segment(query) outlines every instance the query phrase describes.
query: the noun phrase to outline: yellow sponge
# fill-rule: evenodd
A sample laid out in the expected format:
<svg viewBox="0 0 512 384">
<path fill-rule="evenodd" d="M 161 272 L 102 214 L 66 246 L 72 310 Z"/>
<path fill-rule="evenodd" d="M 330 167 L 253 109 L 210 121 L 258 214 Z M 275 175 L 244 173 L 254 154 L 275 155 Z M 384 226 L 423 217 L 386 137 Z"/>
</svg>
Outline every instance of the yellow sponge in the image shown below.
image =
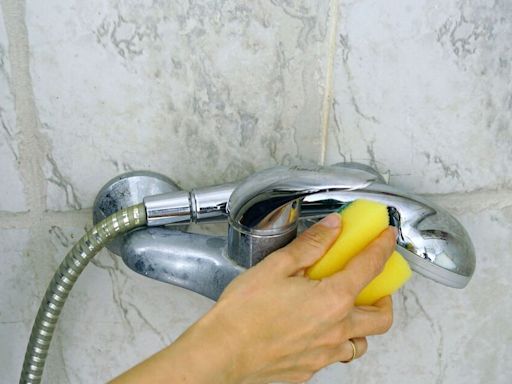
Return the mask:
<svg viewBox="0 0 512 384">
<path fill-rule="evenodd" d="M 356 200 L 340 211 L 342 223 L 342 229 L 338 238 L 325 255 L 306 271 L 306 275 L 312 279 L 320 279 L 331 275 L 343 269 L 349 260 L 360 252 L 383 231 L 389 226 L 389 217 L 387 206 L 376 202 L 364 200 Z M 355 305 L 371 305 L 381 298 L 393 293 L 404 284 L 411 277 L 412 273 L 407 261 L 395 250 L 386 263 L 383 271 L 362 290 L 356 300 Z"/>
</svg>

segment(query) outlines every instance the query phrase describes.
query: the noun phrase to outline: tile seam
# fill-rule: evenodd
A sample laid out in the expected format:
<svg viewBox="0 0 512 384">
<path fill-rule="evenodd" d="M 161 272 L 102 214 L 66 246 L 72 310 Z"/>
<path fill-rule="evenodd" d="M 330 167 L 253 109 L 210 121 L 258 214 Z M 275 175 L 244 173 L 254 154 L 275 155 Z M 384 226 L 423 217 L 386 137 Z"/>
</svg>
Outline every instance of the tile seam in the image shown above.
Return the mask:
<svg viewBox="0 0 512 384">
<path fill-rule="evenodd" d="M 30 71 L 30 55 L 28 37 L 28 32 L 25 21 L 25 2 L 16 0 L 3 0 L 2 5 L 4 17 L 4 22 L 9 46 L 8 50 L 11 67 L 11 74 L 10 87 L 15 99 L 16 123 L 20 139 L 18 144 L 20 157 L 19 170 L 23 183 L 29 214 L 35 222 L 41 221 L 45 209 L 46 187 L 44 174 L 41 167 L 44 162 L 45 154 L 48 149 L 48 143 L 39 130 L 39 120 L 34 96 Z"/>
<path fill-rule="evenodd" d="M 329 32 L 329 38 L 327 50 L 327 63 L 326 70 L 325 85 L 322 106 L 321 135 L 321 141 L 320 164 L 325 166 L 328 135 L 329 119 L 332 100 L 333 86 L 334 59 L 336 50 L 336 34 L 339 15 L 338 14 L 338 0 L 331 0 L 330 5 Z"/>
<path fill-rule="evenodd" d="M 458 192 L 442 194 L 421 194 L 419 195 L 441 205 L 448 205 L 458 210 L 467 208 L 471 208 L 480 210 L 493 209 L 500 209 L 512 206 L 512 190 L 506 189 L 500 190 L 482 190 L 467 192 Z M 80 210 L 68 211 L 46 211 L 42 213 L 40 225 L 47 227 L 52 225 L 65 226 L 69 226 L 86 225 L 91 223 L 92 212 L 92 208 L 85 208 Z M 14 212 L 0 211 L 0 229 L 15 228 L 31 228 L 33 225 L 33 215 L 29 212 Z"/>
</svg>

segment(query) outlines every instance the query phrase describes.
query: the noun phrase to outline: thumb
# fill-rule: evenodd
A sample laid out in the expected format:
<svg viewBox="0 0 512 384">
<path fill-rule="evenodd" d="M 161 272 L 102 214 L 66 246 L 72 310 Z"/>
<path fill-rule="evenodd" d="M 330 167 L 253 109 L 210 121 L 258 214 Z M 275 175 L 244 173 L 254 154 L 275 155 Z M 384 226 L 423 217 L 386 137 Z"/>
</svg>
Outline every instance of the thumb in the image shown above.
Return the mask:
<svg viewBox="0 0 512 384">
<path fill-rule="evenodd" d="M 274 252 L 259 264 L 264 264 L 270 268 L 270 270 L 279 275 L 291 276 L 308 267 L 324 255 L 334 242 L 339 234 L 341 227 L 341 216 L 337 213 L 332 213 L 302 233 L 290 243 L 284 247 Z"/>
</svg>

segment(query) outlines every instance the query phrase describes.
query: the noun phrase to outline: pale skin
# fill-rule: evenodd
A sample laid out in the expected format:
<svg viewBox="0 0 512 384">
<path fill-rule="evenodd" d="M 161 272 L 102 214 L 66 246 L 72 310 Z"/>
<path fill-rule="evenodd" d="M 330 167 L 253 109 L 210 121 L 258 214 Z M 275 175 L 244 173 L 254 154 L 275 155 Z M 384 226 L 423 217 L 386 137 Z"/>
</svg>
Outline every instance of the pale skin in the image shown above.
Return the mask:
<svg viewBox="0 0 512 384">
<path fill-rule="evenodd" d="M 385 297 L 371 306 L 354 306 L 355 297 L 380 272 L 395 246 L 396 232 L 391 227 L 386 230 L 363 251 L 351 260 L 344 270 L 322 280 L 314 281 L 304 276 L 305 269 L 324 255 L 340 233 L 341 227 L 339 214 L 331 214 L 304 232 L 287 246 L 271 254 L 257 265 L 233 280 L 210 311 L 183 333 L 174 343 L 113 380 L 113 384 L 145 383 L 238 384 L 259 384 L 275 382 L 301 383 L 310 379 L 317 371 L 330 364 L 350 360 L 354 353 L 349 338 L 356 344 L 358 358 L 365 354 L 368 347 L 367 336 L 385 333 L 392 325 L 393 317 L 391 297 Z"/>
</svg>

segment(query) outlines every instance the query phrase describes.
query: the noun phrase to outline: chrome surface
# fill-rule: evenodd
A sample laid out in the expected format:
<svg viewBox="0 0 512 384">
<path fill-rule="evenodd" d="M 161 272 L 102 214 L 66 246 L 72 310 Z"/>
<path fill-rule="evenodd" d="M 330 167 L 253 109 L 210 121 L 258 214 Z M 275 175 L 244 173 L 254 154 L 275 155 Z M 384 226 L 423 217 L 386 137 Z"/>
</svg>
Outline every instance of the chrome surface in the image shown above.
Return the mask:
<svg viewBox="0 0 512 384">
<path fill-rule="evenodd" d="M 366 188 L 347 192 L 339 191 L 311 196 L 303 205 L 303 217 L 322 217 L 322 210 L 318 205 L 318 201 L 330 201 L 329 207 L 323 212 L 328 213 L 331 207 L 339 207 L 357 199 L 366 199 L 380 202 L 395 210 L 399 231 L 399 237 L 397 241 L 397 249 L 409 262 L 413 270 L 431 279 L 448 286 L 458 288 L 464 288 L 472 277 L 476 263 L 474 249 L 468 234 L 460 223 L 444 209 L 419 196 L 403 192 L 386 184 L 374 183 Z"/>
<path fill-rule="evenodd" d="M 376 180 L 376 176 L 358 169 L 337 167 L 332 166 L 313 169 L 280 167 L 271 168 L 254 174 L 243 181 L 234 189 L 227 206 L 230 224 L 238 230 L 264 235 L 269 234 L 278 234 L 297 225 L 300 213 L 300 206 L 304 197 L 315 194 L 333 191 L 360 189 L 365 188 Z"/>
<path fill-rule="evenodd" d="M 333 167 L 338 167 L 350 169 L 355 169 L 363 171 L 374 176 L 375 176 L 377 182 L 383 183 L 387 183 L 386 179 L 377 170 L 372 167 L 368 165 L 356 162 L 339 162 L 341 163 L 336 163 L 330 166 Z"/>
<path fill-rule="evenodd" d="M 296 237 L 297 233 L 297 227 L 295 226 L 282 233 L 273 234 L 271 233 L 267 234 L 251 233 L 236 230 L 231 224 L 228 228 L 228 253 L 229 257 L 241 266 L 248 268 L 255 265 L 272 252 L 286 245 Z"/>
<path fill-rule="evenodd" d="M 180 189 L 172 180 L 165 176 L 151 171 L 131 171 L 115 177 L 107 182 L 102 188 L 97 195 L 93 205 L 93 222 L 95 224 L 118 211 L 143 202 L 145 196 L 156 195 L 178 190 Z M 118 237 L 108 243 L 107 248 L 114 253 L 121 255 L 122 238 Z"/>
<path fill-rule="evenodd" d="M 134 232 L 127 237 L 122 250 L 123 261 L 133 270 L 145 276 L 188 289 L 210 298 L 216 300 L 229 282 L 245 270 L 226 257 L 227 250 L 225 237 L 211 236 L 183 232 L 166 228 L 150 228 Z"/>
<path fill-rule="evenodd" d="M 375 169 L 356 163 L 315 168 L 299 168 L 277 167 L 256 173 L 240 182 L 187 191 L 173 191 L 157 196 L 147 196 L 144 200 L 151 225 L 171 224 L 171 227 L 143 229 L 125 236 L 120 249 L 124 261 L 132 269 L 147 276 L 192 290 L 213 299 L 217 298 L 228 283 L 243 270 L 256 264 L 271 252 L 287 244 L 296 236 L 299 225 L 303 228 L 356 199 L 368 199 L 386 204 L 390 213 L 390 223 L 400 228 L 397 249 L 409 262 L 413 270 L 444 285 L 461 288 L 467 285 L 475 269 L 475 254 L 470 238 L 460 223 L 444 209 L 419 196 L 408 193 L 388 185 Z M 229 222 L 227 238 L 195 234 L 179 231 L 176 225 L 191 222 L 208 223 L 214 221 L 225 221 Z M 167 182 L 166 188 L 177 188 Z M 123 193 L 114 195 L 123 198 Z M 118 203 L 110 203 L 113 208 Z"/>
<path fill-rule="evenodd" d="M 187 224 L 191 222 L 193 213 L 192 212 L 190 192 L 186 191 L 174 191 L 162 195 L 145 197 L 143 201 L 146 207 L 148 226 L 158 226 L 170 224 Z"/>
<path fill-rule="evenodd" d="M 194 222 L 217 222 L 226 220 L 226 208 L 227 202 L 236 184 L 229 183 L 227 184 L 192 190 L 191 192 L 183 191 L 178 191 L 144 198 L 144 202 L 146 206 L 148 219 L 148 226 L 158 226 L 165 225 L 182 224 Z"/>
<path fill-rule="evenodd" d="M 347 191 L 357 188 L 365 188 L 379 178 L 368 172 L 352 168 L 328 167 L 313 169 L 275 167 L 257 173 L 251 176 L 237 186 L 230 197 L 227 207 L 229 224 L 228 234 L 229 254 L 236 262 L 245 267 L 250 267 L 258 262 L 271 252 L 284 246 L 296 236 L 303 202 L 307 196 L 336 191 Z M 331 210 L 327 211 L 324 206 L 324 200 L 312 201 L 310 214 L 323 215 L 332 212 L 335 206 L 325 201 Z"/>
<path fill-rule="evenodd" d="M 459 222 L 444 209 L 416 195 L 399 190 L 384 183 L 383 179 L 367 168 L 350 164 L 343 164 L 335 166 L 311 169 L 277 167 L 253 175 L 241 183 L 233 192 L 227 206 L 230 226 L 228 232 L 229 255 L 243 266 L 250 266 L 274 250 L 286 244 L 290 231 L 296 231 L 298 218 L 319 218 L 357 199 L 366 199 L 380 202 L 387 205 L 393 214 L 393 223 L 399 227 L 400 234 L 397 244 L 397 248 L 409 262 L 413 270 L 431 279 L 448 286 L 462 288 L 467 285 L 475 269 L 475 256 L 473 246 L 467 233 Z M 267 237 L 267 241 L 262 242 L 261 237 Z"/>
<path fill-rule="evenodd" d="M 226 211 L 226 205 L 237 183 L 228 183 L 230 184 L 218 185 L 216 186 L 192 190 L 191 194 L 192 210 L 194 213 L 194 221 L 199 222 L 209 222 L 226 221 L 227 212 Z"/>
</svg>

